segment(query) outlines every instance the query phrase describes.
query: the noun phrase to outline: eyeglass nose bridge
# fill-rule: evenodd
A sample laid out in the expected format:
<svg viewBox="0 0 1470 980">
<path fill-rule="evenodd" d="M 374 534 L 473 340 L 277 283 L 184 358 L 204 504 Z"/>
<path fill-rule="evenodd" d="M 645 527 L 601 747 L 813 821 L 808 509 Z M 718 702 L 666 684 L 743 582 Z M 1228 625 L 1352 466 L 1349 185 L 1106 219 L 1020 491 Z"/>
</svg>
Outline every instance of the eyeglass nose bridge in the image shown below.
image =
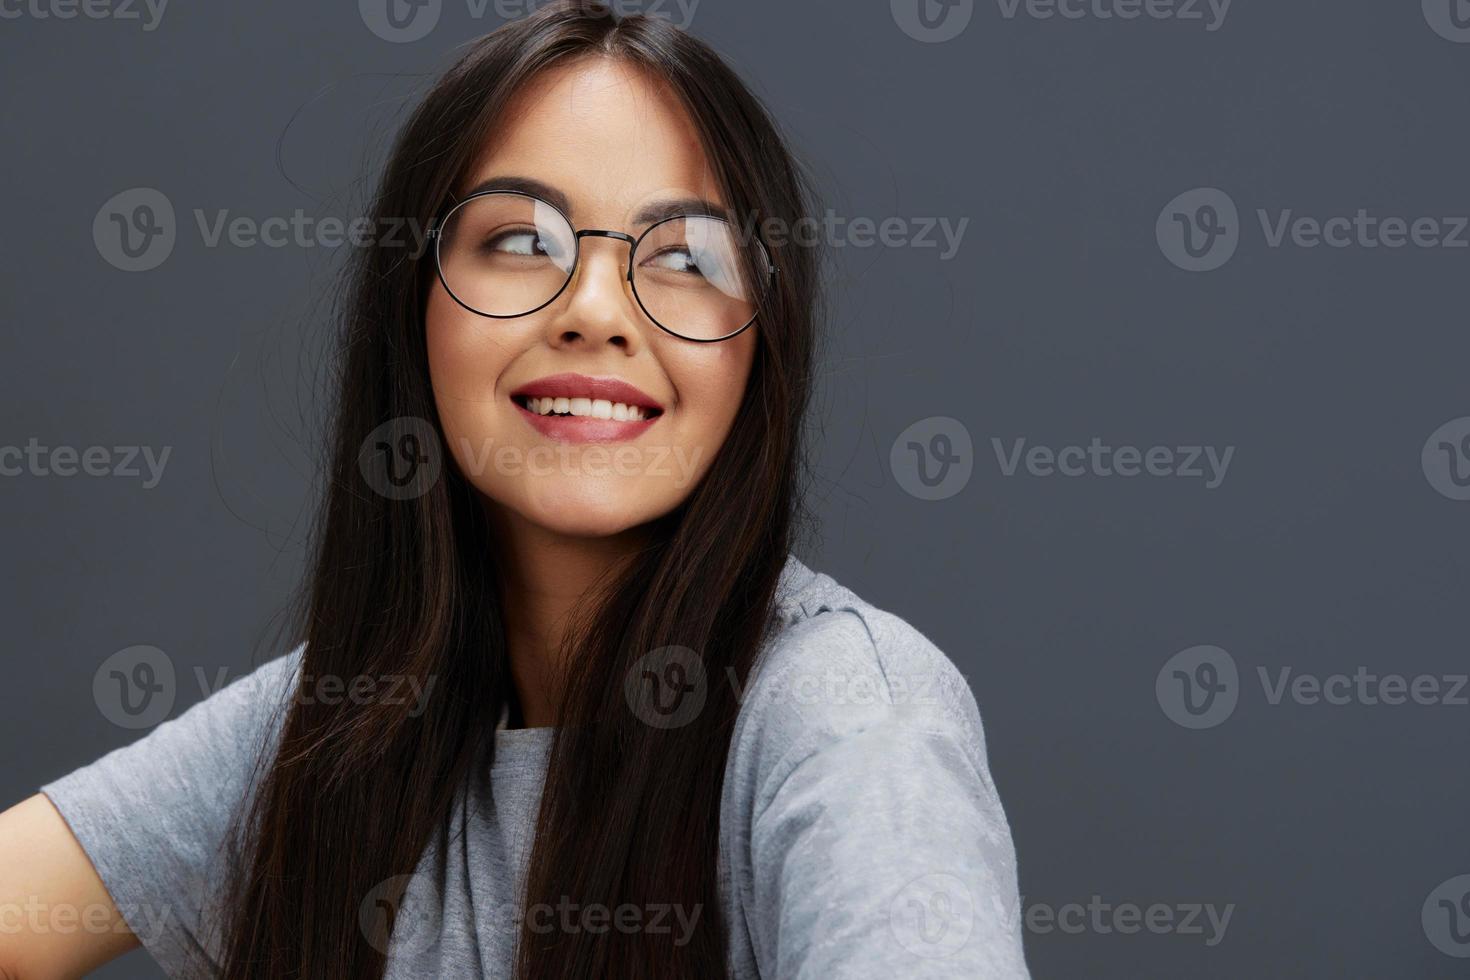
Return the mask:
<svg viewBox="0 0 1470 980">
<path fill-rule="evenodd" d="M 632 282 L 633 273 L 632 250 L 637 248 L 638 239 L 626 233 L 613 230 L 599 229 L 582 229 L 574 232 L 574 239 L 579 243 L 582 238 L 591 237 L 608 238 L 626 242 L 630 245 L 629 261 L 625 277 L 626 281 Z"/>
</svg>

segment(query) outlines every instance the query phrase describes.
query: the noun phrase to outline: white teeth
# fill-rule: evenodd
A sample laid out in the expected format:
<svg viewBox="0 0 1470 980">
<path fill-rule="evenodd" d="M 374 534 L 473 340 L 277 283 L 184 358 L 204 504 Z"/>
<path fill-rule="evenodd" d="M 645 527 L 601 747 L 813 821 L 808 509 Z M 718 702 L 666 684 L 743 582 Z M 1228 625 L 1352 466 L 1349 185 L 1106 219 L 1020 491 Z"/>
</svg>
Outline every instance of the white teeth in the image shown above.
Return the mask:
<svg viewBox="0 0 1470 980">
<path fill-rule="evenodd" d="M 527 397 L 526 406 L 532 413 L 543 415 L 558 414 L 624 421 L 638 421 L 647 418 L 647 411 L 641 406 L 618 403 L 605 399 L 594 399 L 583 397 L 547 397 Z"/>
</svg>

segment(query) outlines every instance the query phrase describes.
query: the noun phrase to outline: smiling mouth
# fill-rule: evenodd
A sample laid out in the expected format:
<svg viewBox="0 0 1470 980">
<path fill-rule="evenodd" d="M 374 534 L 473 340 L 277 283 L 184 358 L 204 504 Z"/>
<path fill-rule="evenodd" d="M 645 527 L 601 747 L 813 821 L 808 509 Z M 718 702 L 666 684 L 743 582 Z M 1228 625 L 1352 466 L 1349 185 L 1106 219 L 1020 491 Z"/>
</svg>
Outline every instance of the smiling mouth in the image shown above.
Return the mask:
<svg viewBox="0 0 1470 980">
<path fill-rule="evenodd" d="M 586 418 L 590 420 L 647 421 L 658 417 L 663 412 L 659 408 L 583 396 L 565 397 L 514 395 L 512 401 L 530 414 L 547 417 Z"/>
</svg>

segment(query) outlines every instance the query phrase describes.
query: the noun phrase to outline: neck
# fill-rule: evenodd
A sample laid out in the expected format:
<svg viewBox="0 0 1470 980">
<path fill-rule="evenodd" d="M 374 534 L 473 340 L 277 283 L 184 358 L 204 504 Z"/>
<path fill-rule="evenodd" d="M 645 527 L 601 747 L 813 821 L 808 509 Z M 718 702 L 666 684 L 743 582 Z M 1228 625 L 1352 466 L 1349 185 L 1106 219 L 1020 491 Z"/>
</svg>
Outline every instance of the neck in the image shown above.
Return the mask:
<svg viewBox="0 0 1470 980">
<path fill-rule="evenodd" d="M 516 729 L 558 725 L 558 703 L 563 670 L 561 651 L 572 616 L 584 600 L 596 601 L 590 593 L 604 574 L 646 544 L 646 535 L 636 529 L 605 537 L 569 536 L 550 531 L 500 507 L 490 507 L 498 552 L 508 657 L 520 711 L 512 709 L 508 726 Z"/>
</svg>

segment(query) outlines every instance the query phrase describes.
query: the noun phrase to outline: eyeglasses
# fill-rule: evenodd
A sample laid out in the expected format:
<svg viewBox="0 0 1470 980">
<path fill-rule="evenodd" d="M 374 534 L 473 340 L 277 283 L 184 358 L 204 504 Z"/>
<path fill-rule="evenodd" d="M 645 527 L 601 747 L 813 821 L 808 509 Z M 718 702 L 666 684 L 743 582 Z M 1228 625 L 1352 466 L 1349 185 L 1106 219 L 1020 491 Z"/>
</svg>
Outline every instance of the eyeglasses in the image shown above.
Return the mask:
<svg viewBox="0 0 1470 980">
<path fill-rule="evenodd" d="M 575 230 L 560 209 L 538 198 L 518 191 L 483 191 L 455 204 L 432 229 L 438 275 L 450 297 L 470 311 L 489 318 L 514 318 L 537 312 L 556 300 L 571 281 L 578 264 L 581 239 L 588 237 L 612 238 L 631 244 L 627 275 L 635 300 L 653 323 L 666 332 L 693 342 L 716 342 L 734 337 L 755 322 L 777 271 L 762 243 L 754 238 L 752 254 L 742 251 L 734 224 L 721 217 L 692 214 L 668 218 L 653 225 L 636 238 L 622 232 L 598 229 Z"/>
</svg>

